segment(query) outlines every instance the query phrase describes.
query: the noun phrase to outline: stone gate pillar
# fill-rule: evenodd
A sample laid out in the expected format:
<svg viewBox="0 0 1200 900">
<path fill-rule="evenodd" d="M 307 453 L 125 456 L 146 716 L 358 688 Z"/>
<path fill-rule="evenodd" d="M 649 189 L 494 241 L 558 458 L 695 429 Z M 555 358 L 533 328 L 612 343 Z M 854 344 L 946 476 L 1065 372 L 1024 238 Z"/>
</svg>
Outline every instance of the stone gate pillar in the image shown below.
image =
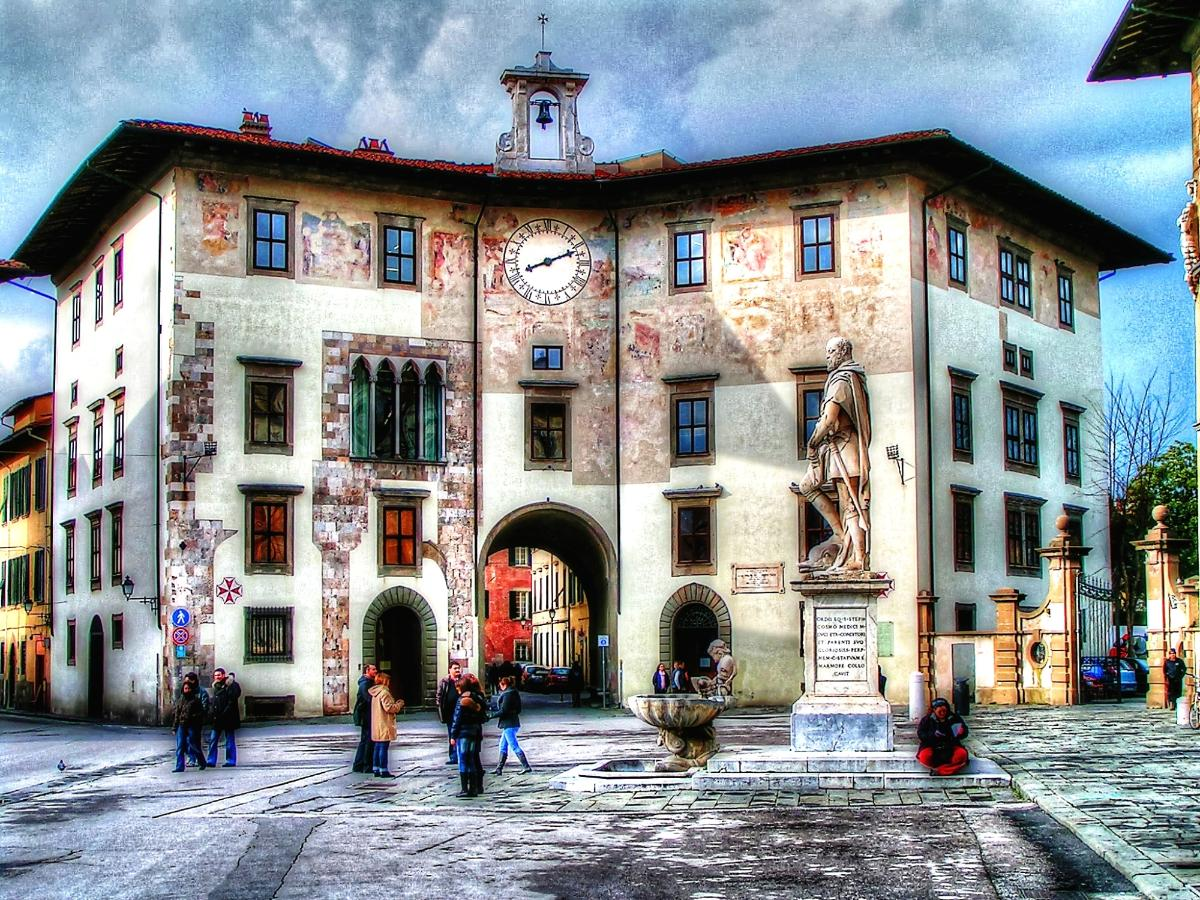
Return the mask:
<svg viewBox="0 0 1200 900">
<path fill-rule="evenodd" d="M 1168 506 L 1160 505 L 1153 509 L 1154 525 L 1143 540 L 1132 542 L 1135 548 L 1145 553 L 1147 634 L 1149 685 L 1146 701 L 1148 708 L 1165 708 L 1167 704 L 1165 680 L 1162 669 L 1169 648 L 1174 646 L 1178 650 L 1183 642 L 1184 631 L 1191 623 L 1188 617 L 1190 612 L 1186 596 L 1179 596 L 1179 549 L 1188 542 L 1171 536 L 1165 523 L 1168 512 Z M 1190 670 L 1195 671 L 1194 658 L 1187 661 Z"/>
<path fill-rule="evenodd" d="M 994 685 L 992 702 L 999 704 L 1016 704 L 1020 701 L 1021 693 L 1019 689 L 1023 678 L 1023 672 L 1019 636 L 1018 611 L 1021 594 L 1015 588 L 1005 587 L 990 595 L 996 609 L 996 619 L 994 643 Z"/>
<path fill-rule="evenodd" d="M 935 663 L 934 636 L 936 632 L 935 608 L 938 597 L 927 590 L 922 590 L 917 593 L 918 670 L 926 676 L 926 707 L 935 696 Z"/>
<path fill-rule="evenodd" d="M 1064 514 L 1055 519 L 1056 536 L 1047 547 L 1038 549 L 1038 553 L 1047 561 L 1049 578 L 1047 602 L 1051 609 L 1061 603 L 1062 629 L 1061 643 L 1052 640 L 1050 648 L 1050 662 L 1052 669 L 1051 703 L 1057 705 L 1074 705 L 1080 703 L 1080 668 L 1078 584 L 1082 560 L 1092 549 L 1073 543 L 1068 529 L 1069 517 Z M 1018 661 L 1019 673 L 1023 667 L 1023 661 Z"/>
</svg>

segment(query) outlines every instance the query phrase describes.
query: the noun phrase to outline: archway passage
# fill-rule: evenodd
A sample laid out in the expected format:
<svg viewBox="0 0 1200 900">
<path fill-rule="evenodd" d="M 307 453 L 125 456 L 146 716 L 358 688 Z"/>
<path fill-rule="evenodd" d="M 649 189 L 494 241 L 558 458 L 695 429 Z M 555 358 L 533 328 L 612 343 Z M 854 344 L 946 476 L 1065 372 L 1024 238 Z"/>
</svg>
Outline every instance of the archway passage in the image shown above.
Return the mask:
<svg viewBox="0 0 1200 900">
<path fill-rule="evenodd" d="M 88 670 L 88 718 L 101 718 L 103 714 L 104 674 L 104 638 L 102 622 L 99 616 L 94 616 L 89 629 Z"/>
<path fill-rule="evenodd" d="M 363 662 L 374 664 L 392 673 L 393 692 L 404 698 L 408 707 L 433 706 L 438 674 L 437 653 L 437 625 L 431 607 L 421 595 L 406 587 L 392 587 L 380 593 L 369 606 L 363 621 Z"/>
<path fill-rule="evenodd" d="M 672 626 L 672 661 L 679 660 L 686 665 L 688 673 L 692 675 L 706 672 L 713 666 L 706 650 L 710 643 L 718 637 L 717 619 L 712 610 L 703 604 L 693 603 L 684 606 L 676 613 Z"/>
<path fill-rule="evenodd" d="M 572 647 L 569 639 L 564 651 L 569 658 L 573 653 L 579 661 L 593 690 L 599 691 L 602 684 L 602 671 L 608 674 L 608 690 L 614 694 L 619 691 L 616 675 L 618 665 L 616 591 L 615 579 L 616 561 L 612 544 L 604 530 L 591 516 L 579 509 L 562 504 L 545 502 L 519 508 L 500 520 L 484 542 L 477 569 L 480 592 L 477 610 L 483 620 L 482 592 L 486 587 L 484 575 L 487 560 L 492 554 L 514 548 L 535 548 L 547 551 L 563 563 L 578 580 L 586 598 L 587 620 L 586 646 Z M 607 657 L 598 640 L 600 635 L 608 636 Z M 480 654 L 485 649 L 481 634 L 479 644 Z"/>
<path fill-rule="evenodd" d="M 687 664 L 689 673 L 694 675 L 711 666 L 711 661 L 707 662 L 707 646 L 714 639 L 721 639 L 732 649 L 733 645 L 731 616 L 723 598 L 709 587 L 692 582 L 673 593 L 664 605 L 660 620 L 660 661 L 669 665 L 678 658 Z"/>
</svg>

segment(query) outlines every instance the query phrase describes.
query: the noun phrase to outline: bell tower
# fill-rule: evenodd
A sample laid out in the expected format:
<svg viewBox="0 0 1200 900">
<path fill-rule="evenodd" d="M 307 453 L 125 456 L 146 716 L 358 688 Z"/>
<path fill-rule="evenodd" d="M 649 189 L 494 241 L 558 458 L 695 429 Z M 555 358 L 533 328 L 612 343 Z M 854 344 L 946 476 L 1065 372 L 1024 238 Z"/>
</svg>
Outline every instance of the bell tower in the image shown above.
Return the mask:
<svg viewBox="0 0 1200 900">
<path fill-rule="evenodd" d="M 595 170 L 592 139 L 580 133 L 577 114 L 577 99 L 589 79 L 587 74 L 554 66 L 550 51 L 544 49 L 537 52 L 533 66 L 517 66 L 504 71 L 500 79 L 512 100 L 512 129 L 501 134 L 497 142 L 495 172 L 555 172 L 592 174 Z"/>
</svg>

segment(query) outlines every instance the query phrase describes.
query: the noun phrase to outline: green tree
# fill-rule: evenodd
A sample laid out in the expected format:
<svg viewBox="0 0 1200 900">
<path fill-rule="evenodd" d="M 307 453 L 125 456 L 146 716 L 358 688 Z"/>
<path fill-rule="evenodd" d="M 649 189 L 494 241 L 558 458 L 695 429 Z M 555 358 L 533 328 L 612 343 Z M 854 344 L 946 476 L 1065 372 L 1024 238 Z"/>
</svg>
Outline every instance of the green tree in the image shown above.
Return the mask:
<svg viewBox="0 0 1200 900">
<path fill-rule="evenodd" d="M 1141 537 L 1153 526 L 1152 511 L 1155 506 L 1165 504 L 1169 509 L 1166 523 L 1173 537 L 1189 540 L 1189 545 L 1180 553 L 1180 574 L 1185 577 L 1197 573 L 1197 455 L 1194 445 L 1177 440 L 1164 452 L 1142 467 L 1129 486 L 1124 502 L 1132 520 L 1141 528 Z"/>
</svg>

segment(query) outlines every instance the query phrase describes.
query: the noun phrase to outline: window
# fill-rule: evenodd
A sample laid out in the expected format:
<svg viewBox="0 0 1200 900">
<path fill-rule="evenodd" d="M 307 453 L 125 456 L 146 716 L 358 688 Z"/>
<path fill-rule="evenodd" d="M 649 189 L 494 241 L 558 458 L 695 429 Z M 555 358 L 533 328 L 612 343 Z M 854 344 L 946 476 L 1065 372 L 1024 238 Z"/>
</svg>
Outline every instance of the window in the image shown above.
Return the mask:
<svg viewBox="0 0 1200 900">
<path fill-rule="evenodd" d="M 947 226 L 947 239 L 949 256 L 948 277 L 949 282 L 965 289 L 967 284 L 967 248 L 966 225 L 958 220 L 948 219 Z"/>
<path fill-rule="evenodd" d="M 291 251 L 292 220 L 295 206 L 294 202 L 247 197 L 251 230 L 251 239 L 248 243 L 248 271 L 253 274 L 270 274 L 288 276 L 293 274 L 293 255 Z"/>
<path fill-rule="evenodd" d="M 68 497 L 75 495 L 77 488 L 77 466 L 78 452 L 77 429 L 77 418 L 67 423 L 68 436 L 67 443 L 67 457 L 66 488 Z"/>
<path fill-rule="evenodd" d="M 70 387 L 69 400 L 70 406 L 74 407 L 78 401 L 78 390 L 79 384 L 77 380 L 71 383 Z"/>
<path fill-rule="evenodd" d="M 1038 471 L 1038 427 L 1037 404 L 1042 394 L 1002 384 L 1005 436 L 1005 467 L 1011 470 L 1022 471 L 1036 475 Z"/>
<path fill-rule="evenodd" d="M 10 606 L 20 606 L 30 595 L 30 557 L 25 554 L 8 558 L 4 563 L 5 575 L 6 603 Z"/>
<path fill-rule="evenodd" d="M 94 321 L 97 326 L 102 323 L 104 312 L 104 267 L 103 269 L 104 258 L 101 257 L 93 264 L 95 268 L 94 279 Z"/>
<path fill-rule="evenodd" d="M 800 560 L 807 560 L 814 548 L 833 537 L 833 531 L 824 518 L 814 505 L 809 502 L 801 494 L 800 499 Z M 837 506 L 836 496 L 825 495 Z"/>
<path fill-rule="evenodd" d="M 527 662 L 531 661 L 531 652 L 530 642 L 526 640 L 514 640 L 513 647 L 513 651 L 514 661 L 519 662 Z"/>
<path fill-rule="evenodd" d="M 93 486 L 101 484 L 103 479 L 103 467 L 102 463 L 103 449 L 103 401 L 99 401 L 90 408 L 93 414 L 92 457 L 92 482 Z"/>
<path fill-rule="evenodd" d="M 837 211 L 833 208 L 826 208 L 821 211 L 797 209 L 795 213 L 798 253 L 797 277 L 837 274 L 837 260 L 835 248 L 837 233 Z"/>
<path fill-rule="evenodd" d="M 1041 577 L 1041 558 L 1037 551 L 1040 544 L 1040 510 L 1045 501 L 1039 498 L 1015 494 L 1005 494 L 1007 550 L 1007 575 Z"/>
<path fill-rule="evenodd" d="M 274 453 L 291 456 L 293 450 L 293 371 L 302 364 L 297 360 L 273 359 L 265 357 L 238 356 L 245 370 L 246 435 L 244 453 Z"/>
<path fill-rule="evenodd" d="M 29 515 L 31 510 L 31 465 L 25 465 L 5 476 L 3 481 L 4 493 L 4 501 L 0 519 L 5 521 L 23 518 Z"/>
<path fill-rule="evenodd" d="M 979 490 L 960 485 L 952 485 L 953 515 L 953 531 L 954 571 L 973 572 L 975 567 L 974 502 Z"/>
<path fill-rule="evenodd" d="M 1081 481 L 1080 415 L 1083 409 L 1065 403 L 1061 403 L 1063 426 L 1064 478 L 1067 483 L 1079 485 Z"/>
<path fill-rule="evenodd" d="M 45 603 L 47 596 L 47 550 L 38 548 L 33 554 L 33 567 L 32 598 L 35 603 Z"/>
<path fill-rule="evenodd" d="M 955 603 L 955 630 L 961 632 L 968 632 L 976 630 L 976 604 L 972 603 Z"/>
<path fill-rule="evenodd" d="M 679 230 L 672 233 L 672 262 L 673 268 L 672 283 L 673 289 L 700 289 L 706 286 L 708 281 L 707 268 L 707 230 Z"/>
<path fill-rule="evenodd" d="M 674 420 L 675 454 L 680 457 L 695 456 L 707 456 L 710 452 L 710 422 L 709 407 L 710 401 L 707 397 L 697 399 L 675 399 L 674 404 Z"/>
<path fill-rule="evenodd" d="M 670 388 L 672 465 L 684 465 L 711 464 L 715 462 L 715 449 L 712 418 L 716 373 L 701 375 L 669 376 L 662 379 Z"/>
<path fill-rule="evenodd" d="M 123 306 L 123 293 L 124 279 L 123 262 L 124 258 L 123 245 L 119 242 L 114 245 L 113 268 L 113 308 L 114 312 Z"/>
<path fill-rule="evenodd" d="M 72 317 L 71 324 L 71 333 L 72 347 L 79 345 L 81 337 L 81 295 L 80 284 L 76 284 L 72 289 L 71 310 Z"/>
<path fill-rule="evenodd" d="M 716 574 L 715 502 L 723 489 L 717 486 L 712 488 L 667 489 L 663 493 L 671 503 L 672 527 L 672 575 Z"/>
<path fill-rule="evenodd" d="M 76 620 L 72 618 L 67 620 L 66 638 L 66 660 L 68 666 L 76 666 Z"/>
<path fill-rule="evenodd" d="M 531 405 L 530 458 L 536 461 L 547 461 L 564 460 L 566 456 L 566 406 L 560 403 L 535 403 Z"/>
<path fill-rule="evenodd" d="M 380 246 L 379 280 L 381 287 L 396 287 L 419 290 L 421 278 L 421 228 L 423 220 L 417 217 L 379 214 Z"/>
<path fill-rule="evenodd" d="M 293 499 L 304 490 L 300 485 L 274 484 L 270 485 L 240 484 L 239 489 L 246 498 L 246 521 L 245 570 L 247 574 L 293 574 Z"/>
<path fill-rule="evenodd" d="M 122 390 L 114 399 L 113 430 L 112 471 L 114 479 L 123 476 L 124 458 L 124 420 L 125 416 L 124 403 L 124 394 Z"/>
<path fill-rule="evenodd" d="M 563 370 L 563 355 L 561 346 L 547 345 L 533 345 L 532 350 L 532 369 L 536 371 L 541 370 Z"/>
<path fill-rule="evenodd" d="M 531 548 L 521 546 L 509 548 L 509 565 L 515 567 L 529 567 L 531 564 Z"/>
<path fill-rule="evenodd" d="M 807 444 L 820 418 L 825 379 L 829 375 L 824 366 L 815 367 L 797 367 L 789 369 L 796 378 L 797 388 L 797 459 L 807 459 Z"/>
<path fill-rule="evenodd" d="M 1057 289 L 1059 316 L 1059 323 L 1062 328 L 1074 330 L 1074 309 L 1073 276 L 1072 270 L 1060 265 L 1057 270 Z"/>
<path fill-rule="evenodd" d="M 530 592 L 523 590 L 515 590 L 509 592 L 509 619 L 513 621 L 525 620 L 530 618 Z"/>
<path fill-rule="evenodd" d="M 977 374 L 964 370 L 950 367 L 952 410 L 952 442 L 953 458 L 958 461 L 973 462 L 973 434 L 971 392 L 971 386 Z"/>
<path fill-rule="evenodd" d="M 111 583 L 117 587 L 121 584 L 123 572 L 123 504 L 115 504 L 109 507 L 110 519 L 110 559 Z"/>
<path fill-rule="evenodd" d="M 1002 368 L 1006 371 L 1014 374 L 1018 374 L 1018 349 L 1016 345 L 1004 341 L 1002 348 Z"/>
<path fill-rule="evenodd" d="M 34 461 L 34 507 L 36 511 L 42 511 L 46 509 L 48 494 L 47 467 L 47 457 L 41 456 Z"/>
<path fill-rule="evenodd" d="M 385 360 L 379 363 L 373 375 L 366 361 L 359 356 L 351 372 L 351 455 L 360 458 L 389 459 L 418 462 L 443 462 L 445 452 L 445 400 L 446 392 L 443 362 L 425 360 L 404 362 L 398 378 L 392 361 Z"/>
<path fill-rule="evenodd" d="M 1001 302 L 1030 313 L 1032 307 L 1031 282 L 1031 258 L 1029 252 L 1011 244 L 1001 243 L 999 254 L 1000 296 Z"/>
<path fill-rule="evenodd" d="M 244 662 L 249 663 L 291 663 L 293 659 L 293 607 L 277 608 L 247 608 L 245 612 L 245 643 Z"/>
<path fill-rule="evenodd" d="M 1067 518 L 1067 532 L 1071 544 L 1075 546 L 1084 546 L 1083 517 L 1087 510 L 1086 508 L 1072 505 L 1064 504 L 1063 511 Z M 1079 560 L 1082 567 L 1083 558 Z"/>
<path fill-rule="evenodd" d="M 89 522 L 89 576 L 90 590 L 96 591 L 101 589 L 101 515 L 99 511 L 86 514 Z"/>
<path fill-rule="evenodd" d="M 380 508 L 381 527 L 380 532 L 379 574 L 420 574 L 421 559 L 420 508 L 416 503 L 381 503 Z"/>
<path fill-rule="evenodd" d="M 1019 348 L 1019 357 L 1020 375 L 1024 377 L 1033 378 L 1033 351 L 1023 348 Z"/>
<path fill-rule="evenodd" d="M 73 593 L 75 588 L 75 570 L 76 542 L 75 521 L 71 520 L 62 524 L 65 532 L 64 543 L 64 591 L 68 594 Z"/>
<path fill-rule="evenodd" d="M 115 375 L 118 376 L 123 373 L 123 356 L 124 354 L 123 345 L 117 348 L 114 355 L 115 371 Z"/>
<path fill-rule="evenodd" d="M 111 645 L 112 649 L 117 650 L 123 649 L 123 614 L 118 613 L 111 616 Z"/>
</svg>

